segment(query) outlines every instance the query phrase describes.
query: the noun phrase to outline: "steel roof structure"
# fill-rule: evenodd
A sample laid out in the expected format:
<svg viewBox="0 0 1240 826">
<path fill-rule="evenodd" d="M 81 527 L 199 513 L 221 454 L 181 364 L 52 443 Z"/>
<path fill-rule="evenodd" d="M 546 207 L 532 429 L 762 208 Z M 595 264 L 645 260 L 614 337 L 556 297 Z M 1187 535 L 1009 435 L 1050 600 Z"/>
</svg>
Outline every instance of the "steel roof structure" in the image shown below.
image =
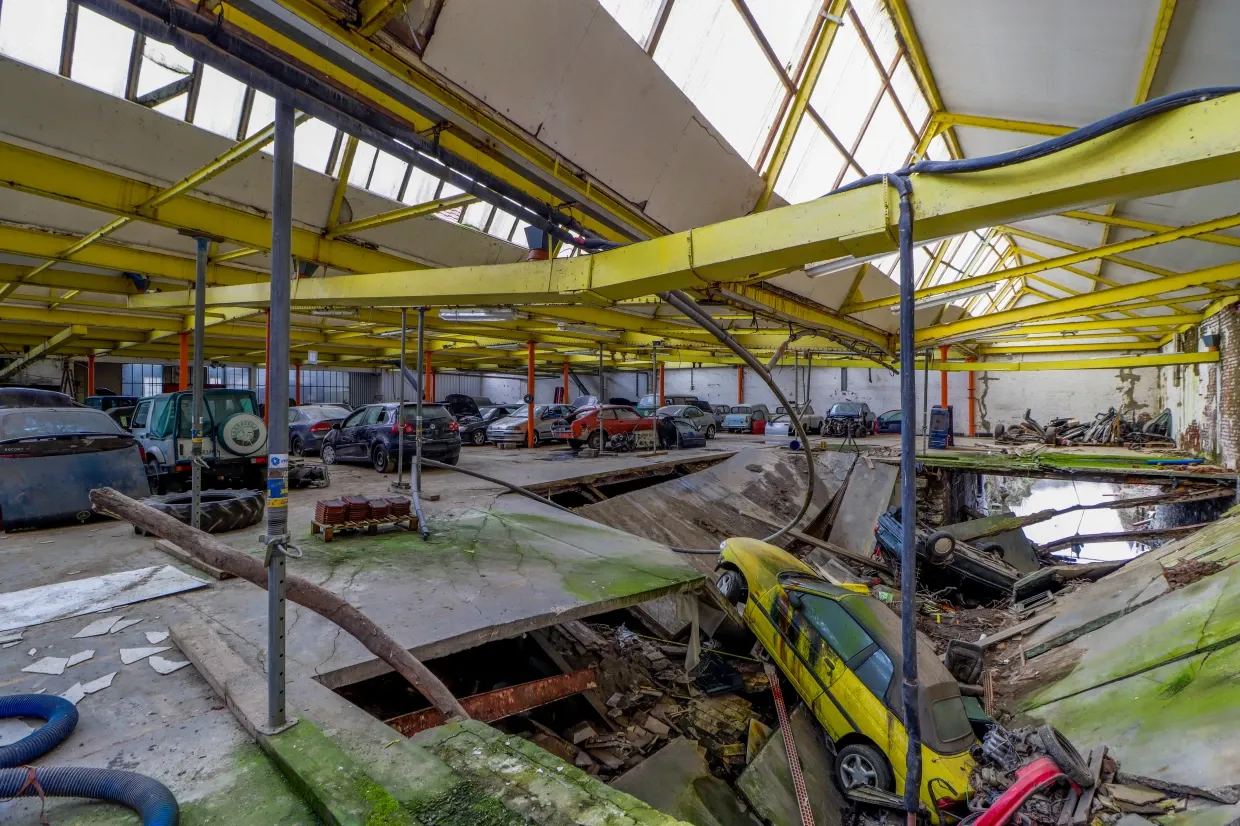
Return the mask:
<svg viewBox="0 0 1240 826">
<path fill-rule="evenodd" d="M 655 296 L 664 289 L 689 289 L 741 341 L 765 358 L 797 333 L 784 358 L 811 352 L 819 365 L 892 365 L 896 353 L 895 190 L 880 185 L 822 197 L 848 183 L 923 159 L 976 158 L 1036 143 L 1163 94 L 1234 81 L 1240 60 L 1225 33 L 1240 30 L 1240 6 L 1167 0 L 1054 0 L 1034 5 L 962 0 L 284 0 L 0 0 L 0 354 L 172 360 L 191 329 L 195 236 L 211 239 L 205 356 L 216 363 L 262 363 L 270 223 L 273 93 L 297 106 L 292 346 L 333 367 L 389 364 L 398 353 L 399 307 L 430 306 L 428 344 L 438 369 L 503 370 L 525 365 L 524 343 L 534 341 L 539 366 L 575 365 L 648 369 L 653 344 L 666 364 L 736 364 L 728 350 Z M 1035 369 L 1184 363 L 1200 355 L 1168 352 L 1175 335 L 1240 297 L 1240 215 L 1235 215 L 1240 100 L 1223 97 L 1170 112 L 1054 156 L 986 173 L 915 177 L 918 348 L 946 348 L 943 369 Z M 529 226 L 553 233 L 552 260 L 527 262 Z M 453 321 L 444 308 L 505 307 L 505 320 Z"/>
</svg>

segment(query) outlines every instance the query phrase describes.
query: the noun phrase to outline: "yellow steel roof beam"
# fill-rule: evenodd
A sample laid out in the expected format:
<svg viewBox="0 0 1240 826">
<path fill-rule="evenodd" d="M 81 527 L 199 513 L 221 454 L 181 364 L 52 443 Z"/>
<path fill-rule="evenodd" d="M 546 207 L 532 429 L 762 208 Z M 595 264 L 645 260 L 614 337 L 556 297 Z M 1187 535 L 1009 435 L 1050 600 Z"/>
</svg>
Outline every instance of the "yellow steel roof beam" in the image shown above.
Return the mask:
<svg viewBox="0 0 1240 826">
<path fill-rule="evenodd" d="M 0 186 L 179 230 L 202 234 L 265 250 L 269 248 L 271 232 L 269 217 L 182 194 L 149 210 L 142 206 L 162 192 L 158 187 L 110 172 L 12 144 L 0 142 Z M 295 226 L 292 232 L 292 252 L 297 258 L 330 267 L 358 272 L 386 271 L 395 268 L 409 270 L 423 269 L 425 264 L 344 241 L 326 239 L 315 233 Z"/>
<path fill-rule="evenodd" d="M 599 304 L 675 289 L 700 289 L 722 282 L 749 281 L 758 273 L 846 256 L 866 257 L 895 249 L 894 217 L 899 209 L 893 188 L 878 185 L 837 194 L 579 258 L 438 270 L 431 279 L 406 271 L 297 280 L 293 290 L 293 304 L 369 306 L 503 304 L 586 302 Z M 1233 95 L 1187 106 L 1120 130 L 1104 138 L 1105 152 L 1094 141 L 1048 157 L 985 172 L 942 176 L 913 176 L 917 240 L 939 238 L 978 227 L 1002 224 L 1067 208 L 1174 191 L 1240 178 L 1240 146 L 1233 137 L 1240 122 L 1240 96 Z M 266 284 L 209 289 L 208 304 L 264 305 L 269 297 Z M 165 293 L 130 297 L 133 307 L 189 307 L 190 293 Z"/>
<path fill-rule="evenodd" d="M 932 122 L 942 128 L 961 126 L 1035 135 L 1046 137 L 1058 137 L 1072 131 L 1075 127 L 1035 122 L 947 112 L 937 112 L 932 117 Z"/>
<path fill-rule="evenodd" d="M 465 206 L 477 202 L 478 198 L 469 194 L 461 194 L 389 211 L 347 223 L 333 226 L 325 235 L 329 239 L 380 227 L 415 218 L 429 216 L 444 210 Z"/>
<path fill-rule="evenodd" d="M 1089 222 L 1153 233 L 1161 233 L 1178 229 L 1172 226 L 1136 220 L 1120 216 L 1108 215 L 1076 210 L 1071 210 L 1060 213 L 1061 216 Z M 1240 238 L 1220 233 L 1204 233 L 1192 236 L 1192 240 L 1236 247 L 1240 247 Z"/>
<path fill-rule="evenodd" d="M 55 334 L 44 343 L 33 348 L 28 352 L 0 369 L 0 379 L 4 379 L 19 372 L 31 364 L 54 353 L 77 339 L 85 337 L 88 333 L 88 328 L 80 325 L 72 325 Z"/>
</svg>

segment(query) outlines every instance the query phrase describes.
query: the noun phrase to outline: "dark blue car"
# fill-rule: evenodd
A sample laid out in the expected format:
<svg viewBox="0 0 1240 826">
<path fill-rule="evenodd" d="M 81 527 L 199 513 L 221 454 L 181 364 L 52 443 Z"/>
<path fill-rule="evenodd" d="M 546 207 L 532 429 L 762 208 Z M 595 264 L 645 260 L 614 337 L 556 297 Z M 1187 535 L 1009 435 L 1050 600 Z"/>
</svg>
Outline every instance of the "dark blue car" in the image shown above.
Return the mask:
<svg viewBox="0 0 1240 826">
<path fill-rule="evenodd" d="M 88 494 L 93 488 L 110 487 L 130 497 L 143 498 L 151 493 L 141 443 L 102 411 L 83 407 L 63 408 L 30 408 L 0 409 L 0 528 L 7 530 L 48 526 L 72 522 L 85 522 L 94 516 Z"/>
<path fill-rule="evenodd" d="M 902 411 L 897 409 L 888 411 L 879 416 L 876 422 L 876 433 L 900 433 L 902 420 Z"/>
<path fill-rule="evenodd" d="M 366 405 L 355 410 L 343 421 L 332 426 L 321 447 L 321 456 L 324 463 L 329 465 L 341 462 L 371 463 L 378 472 L 394 472 L 397 467 L 399 427 L 397 402 Z M 422 454 L 425 458 L 454 465 L 458 462 L 461 448 L 458 423 L 444 404 L 422 404 L 423 436 Z M 414 451 L 416 404 L 406 403 L 404 413 L 404 460 L 406 465 L 412 464 Z"/>
<path fill-rule="evenodd" d="M 333 425 L 341 421 L 351 413 L 351 409 L 342 405 L 321 404 L 290 407 L 288 411 L 289 421 L 289 455 L 299 456 L 310 455 L 319 453 L 324 439 L 331 430 Z"/>
</svg>

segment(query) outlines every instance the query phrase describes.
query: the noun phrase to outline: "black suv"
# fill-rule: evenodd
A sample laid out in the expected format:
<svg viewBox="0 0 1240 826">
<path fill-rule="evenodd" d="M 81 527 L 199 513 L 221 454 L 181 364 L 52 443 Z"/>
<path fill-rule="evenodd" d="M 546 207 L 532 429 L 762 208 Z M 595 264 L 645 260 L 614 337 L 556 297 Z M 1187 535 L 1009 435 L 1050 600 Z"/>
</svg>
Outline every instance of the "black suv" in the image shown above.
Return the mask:
<svg viewBox="0 0 1240 826">
<path fill-rule="evenodd" d="M 398 451 L 398 402 L 366 405 L 355 410 L 344 420 L 332 426 L 321 447 L 321 459 L 328 465 L 343 462 L 371 463 L 381 473 L 396 471 Z M 458 424 L 447 406 L 440 404 L 422 404 L 423 434 L 422 454 L 424 458 L 455 465 L 459 459 L 461 446 Z M 406 402 L 404 410 L 404 457 L 406 465 L 411 465 L 415 452 L 415 428 L 416 404 Z"/>
</svg>

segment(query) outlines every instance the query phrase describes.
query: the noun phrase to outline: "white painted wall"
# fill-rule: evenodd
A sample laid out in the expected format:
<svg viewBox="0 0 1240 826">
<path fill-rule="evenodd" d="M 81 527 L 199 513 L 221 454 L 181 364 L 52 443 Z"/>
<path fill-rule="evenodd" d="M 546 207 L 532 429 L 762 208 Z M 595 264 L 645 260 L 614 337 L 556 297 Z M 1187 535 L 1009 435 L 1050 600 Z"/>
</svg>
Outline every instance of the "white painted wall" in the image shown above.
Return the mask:
<svg viewBox="0 0 1240 826">
<path fill-rule="evenodd" d="M 1183 448 L 1197 451 L 1222 461 L 1232 460 L 1229 466 L 1234 466 L 1234 449 L 1224 447 L 1231 444 L 1222 431 L 1231 431 L 1235 425 L 1221 423 L 1220 418 L 1230 407 L 1230 403 L 1223 404 L 1222 393 L 1229 382 L 1223 381 L 1223 372 L 1234 359 L 1225 349 L 1223 362 L 1212 364 L 1170 366 L 1159 368 L 1159 405 L 1172 411 L 1172 433 Z M 1201 334 L 1219 334 L 1223 313 L 1204 320 L 1198 327 L 1197 351 L 1206 350 L 1200 339 Z M 1162 352 L 1176 352 L 1176 343 L 1172 342 L 1162 348 Z M 1195 425 L 1199 435 L 1194 438 L 1190 433 Z"/>
<path fill-rule="evenodd" d="M 1028 407 L 1034 418 L 1042 421 L 1059 416 L 1090 418 L 1112 406 L 1129 408 L 1131 404 L 1155 414 L 1159 408 L 1158 376 L 1155 367 L 1126 371 L 1100 370 L 978 373 L 976 380 L 978 402 L 977 425 L 979 432 L 1020 419 Z M 899 377 L 883 369 L 848 368 L 847 390 L 843 390 L 841 367 L 813 367 L 808 398 L 818 412 L 823 413 L 836 401 L 848 400 L 867 403 L 877 414 L 899 407 Z M 667 370 L 666 393 L 695 394 L 716 404 L 737 403 L 737 372 L 735 367 Z M 961 434 L 967 430 L 967 372 L 948 373 L 949 403 L 955 408 L 956 428 Z M 793 367 L 779 367 L 772 374 L 782 391 L 792 399 L 794 385 L 799 385 L 798 400 L 804 400 L 806 367 L 799 369 L 795 380 Z M 774 407 L 776 402 L 770 390 L 752 371 L 746 370 L 744 396 L 746 403 L 764 403 Z M 940 402 L 940 372 L 930 371 L 929 388 L 931 407 Z M 924 405 L 925 373 L 917 372 L 917 407 L 919 418 Z"/>
</svg>

